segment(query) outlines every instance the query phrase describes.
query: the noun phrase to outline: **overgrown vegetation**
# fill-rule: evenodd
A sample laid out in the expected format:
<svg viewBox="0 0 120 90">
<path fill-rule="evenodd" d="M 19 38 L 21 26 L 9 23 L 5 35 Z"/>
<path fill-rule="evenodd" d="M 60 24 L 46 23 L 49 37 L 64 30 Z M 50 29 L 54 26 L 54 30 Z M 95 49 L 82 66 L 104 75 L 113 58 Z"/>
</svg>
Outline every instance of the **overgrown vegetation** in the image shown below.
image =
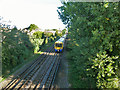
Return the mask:
<svg viewBox="0 0 120 90">
<path fill-rule="evenodd" d="M 68 26 L 69 33 L 68 34 L 69 39 L 67 47 L 68 53 L 68 59 L 70 63 L 70 83 L 73 85 L 70 87 L 77 88 L 118 88 L 119 75 L 120 71 L 120 67 L 117 66 L 120 65 L 120 56 L 119 58 L 120 52 L 120 6 L 120 2 L 112 2 L 114 3 L 106 2 L 97 2 L 87 3 L 79 2 L 81 3 L 71 2 L 63 2 L 63 6 L 59 7 L 58 10 L 59 15 L 64 24 Z"/>
<path fill-rule="evenodd" d="M 12 69 L 21 64 L 29 57 L 33 54 L 33 47 L 34 47 L 29 40 L 29 38 L 27 34 L 25 33 L 20 32 L 22 31 L 15 29 L 17 28 L 15 28 L 11 30 L 9 29 L 2 29 L 2 41 L 3 39 L 2 44 L 2 70 L 3 76 L 4 76 L 10 73 Z"/>
<path fill-rule="evenodd" d="M 39 54 L 39 52 L 44 46 L 45 45 L 49 43 L 51 43 L 56 40 L 59 36 L 60 35 L 55 36 L 51 33 L 46 33 L 39 31 L 34 32 L 31 36 L 31 33 L 29 37 L 28 33 L 30 33 L 25 31 L 27 30 L 22 29 L 24 30 L 19 30 L 15 27 L 14 29 L 9 29 L 5 27 L 1 27 L 0 25 L 0 28 L 2 32 L 2 73 L 3 77 L 9 76 L 7 75 L 12 73 L 10 72 L 14 72 L 15 68 L 21 65 L 25 62 L 28 62 L 30 60 L 30 56 L 32 60 L 33 59 L 35 59 L 32 56 L 35 56 L 36 59 L 36 56 L 39 56 L 34 54 L 37 53 Z M 30 31 L 34 30 L 35 29 L 39 27 L 34 24 L 31 24 L 29 28 Z M 28 29 L 28 28 L 24 28 L 27 29 Z"/>
<path fill-rule="evenodd" d="M 60 37 L 62 34 L 62 33 L 56 35 L 56 33 L 54 36 L 52 32 L 46 32 L 36 31 L 36 33 L 35 31 L 31 37 L 30 35 L 30 40 L 33 44 L 35 46 L 34 53 L 39 53 L 40 50 L 44 44 L 47 44 L 54 41 L 55 39 Z M 56 28 L 56 30 L 57 30 L 57 29 Z"/>
</svg>

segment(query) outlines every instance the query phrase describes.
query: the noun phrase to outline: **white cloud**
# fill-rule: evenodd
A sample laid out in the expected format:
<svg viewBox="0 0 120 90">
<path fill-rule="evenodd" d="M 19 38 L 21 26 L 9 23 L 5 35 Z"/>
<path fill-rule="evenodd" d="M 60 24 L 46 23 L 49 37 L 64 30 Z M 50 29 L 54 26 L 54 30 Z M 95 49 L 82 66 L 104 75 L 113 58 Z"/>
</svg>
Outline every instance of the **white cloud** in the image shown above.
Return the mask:
<svg viewBox="0 0 120 90">
<path fill-rule="evenodd" d="M 39 26 L 37 27 L 44 28 L 64 28 L 64 26 L 61 21 L 61 20 L 58 19 L 57 7 L 61 5 L 60 0 L 59 2 L 54 0 L 52 1 L 54 2 L 52 2 L 45 0 L 46 1 L 40 0 L 0 0 L 0 16 L 2 16 L 6 18 L 11 20 L 13 24 L 15 24 L 17 27 L 22 28 L 28 27 L 31 24 L 35 24 Z"/>
</svg>

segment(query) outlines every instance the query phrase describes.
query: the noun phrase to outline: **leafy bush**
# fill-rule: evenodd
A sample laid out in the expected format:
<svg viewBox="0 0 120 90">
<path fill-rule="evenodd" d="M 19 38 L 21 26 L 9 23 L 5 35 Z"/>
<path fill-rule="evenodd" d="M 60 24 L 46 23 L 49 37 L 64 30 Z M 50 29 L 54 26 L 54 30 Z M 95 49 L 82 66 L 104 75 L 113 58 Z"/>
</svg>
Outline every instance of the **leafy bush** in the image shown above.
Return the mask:
<svg viewBox="0 0 120 90">
<path fill-rule="evenodd" d="M 63 6 L 59 7 L 58 10 L 59 15 L 64 24 L 68 25 L 68 29 L 69 31 L 68 36 L 70 40 L 68 43 L 67 48 L 68 46 L 69 52 L 68 59 L 72 60 L 71 66 L 73 70 L 81 72 L 77 74 L 76 78 L 75 80 L 73 76 L 73 81 L 71 81 L 72 85 L 72 87 L 80 87 L 84 86 L 85 89 L 85 85 L 90 88 L 93 88 L 95 83 L 97 88 L 118 88 L 118 72 L 117 72 L 119 68 L 118 65 L 120 63 L 119 59 L 120 51 L 119 52 L 120 46 L 120 34 L 119 25 L 120 27 L 119 19 L 120 19 L 119 15 L 120 11 L 119 12 L 120 6 L 120 2 L 115 2 L 111 3 L 105 2 L 97 3 L 99 2 L 91 3 L 84 3 L 66 2 L 68 3 L 63 3 Z M 86 78 L 84 82 L 83 83 L 79 83 L 79 81 L 84 80 L 82 79 Z M 81 75 L 82 72 L 86 74 L 82 75 Z M 72 82 L 76 82 L 77 84 L 76 85 Z M 94 83 L 89 83 L 89 81 L 91 81 Z M 90 85 L 86 85 L 87 82 Z M 72 71 L 71 74 L 73 74 Z"/>
<path fill-rule="evenodd" d="M 98 53 L 96 58 L 93 59 L 93 64 L 92 68 L 95 73 L 97 80 L 97 86 L 103 88 L 107 88 L 105 87 L 110 88 L 117 88 L 118 86 L 118 77 L 115 72 L 118 68 L 118 65 L 115 63 L 118 58 L 118 57 L 111 56 L 113 57 L 107 56 L 109 55 L 105 53 L 107 52 L 101 52 L 99 53 Z"/>
<path fill-rule="evenodd" d="M 41 46 L 42 46 L 45 39 L 36 39 L 32 40 L 32 42 L 34 46 L 34 53 L 38 52 L 39 51 Z"/>
</svg>

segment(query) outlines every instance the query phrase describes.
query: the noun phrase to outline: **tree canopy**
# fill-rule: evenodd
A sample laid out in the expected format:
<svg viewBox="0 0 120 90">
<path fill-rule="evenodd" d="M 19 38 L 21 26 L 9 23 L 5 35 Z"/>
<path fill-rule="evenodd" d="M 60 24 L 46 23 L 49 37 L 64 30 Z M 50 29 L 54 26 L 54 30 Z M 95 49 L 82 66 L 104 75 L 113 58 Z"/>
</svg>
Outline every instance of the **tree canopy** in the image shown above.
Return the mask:
<svg viewBox="0 0 120 90">
<path fill-rule="evenodd" d="M 39 31 L 37 31 L 33 33 L 33 35 L 36 39 L 37 38 L 41 39 L 43 36 L 43 32 Z"/>
<path fill-rule="evenodd" d="M 67 25 L 69 31 L 68 36 L 70 39 L 68 46 L 69 50 L 69 58 L 74 66 L 75 64 L 74 70 L 79 73 L 76 74 L 79 75 L 73 79 L 77 80 L 73 83 L 79 82 L 77 84 L 73 84 L 73 87 L 80 87 L 85 88 L 86 86 L 90 88 L 90 87 L 94 87 L 94 84 L 96 84 L 96 87 L 101 88 L 118 88 L 118 75 L 117 70 L 118 72 L 118 67 L 120 56 L 119 58 L 120 52 L 120 6 L 120 2 L 91 2 L 87 3 L 81 2 L 66 2 L 68 3 L 63 3 L 63 6 L 59 7 L 57 11 L 58 11 L 59 16 L 63 23 Z M 83 78 L 85 78 L 84 82 Z M 91 81 L 91 83 L 88 82 Z M 85 84 L 88 83 L 87 85 Z"/>
<path fill-rule="evenodd" d="M 38 26 L 34 24 L 29 24 L 31 25 L 27 28 L 31 31 L 39 28 Z"/>
<path fill-rule="evenodd" d="M 66 29 L 63 29 L 62 31 L 62 35 L 64 35 L 66 33 Z"/>
</svg>

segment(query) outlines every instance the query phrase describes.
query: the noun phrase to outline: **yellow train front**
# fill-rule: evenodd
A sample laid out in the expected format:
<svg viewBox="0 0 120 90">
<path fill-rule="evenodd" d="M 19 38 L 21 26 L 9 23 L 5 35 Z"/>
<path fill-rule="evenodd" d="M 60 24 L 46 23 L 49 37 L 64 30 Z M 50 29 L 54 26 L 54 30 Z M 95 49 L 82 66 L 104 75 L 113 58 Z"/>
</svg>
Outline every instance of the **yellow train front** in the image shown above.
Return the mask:
<svg viewBox="0 0 120 90">
<path fill-rule="evenodd" d="M 64 48 L 64 44 L 66 36 L 65 34 L 64 36 L 63 36 L 58 40 L 55 42 L 54 46 L 55 52 L 62 52 Z"/>
<path fill-rule="evenodd" d="M 62 52 L 63 50 L 63 43 L 61 42 L 55 42 L 54 48 L 55 50 L 55 52 Z"/>
</svg>

